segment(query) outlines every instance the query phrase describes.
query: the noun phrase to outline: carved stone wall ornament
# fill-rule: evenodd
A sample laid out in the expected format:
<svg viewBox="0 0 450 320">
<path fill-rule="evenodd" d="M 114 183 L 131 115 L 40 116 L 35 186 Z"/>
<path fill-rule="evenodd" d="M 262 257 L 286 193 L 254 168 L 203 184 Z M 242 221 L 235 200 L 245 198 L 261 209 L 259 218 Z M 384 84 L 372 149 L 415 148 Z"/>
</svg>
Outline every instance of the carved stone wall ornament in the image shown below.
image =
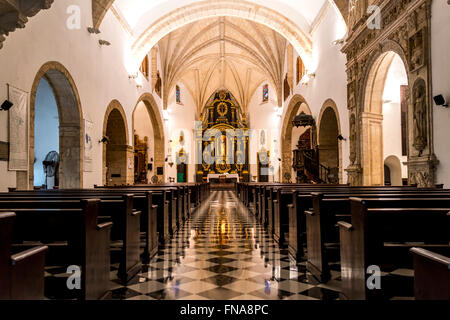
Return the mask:
<svg viewBox="0 0 450 320">
<path fill-rule="evenodd" d="M 428 128 L 427 119 L 427 105 L 426 94 L 425 81 L 422 79 L 418 79 L 413 89 L 413 93 L 414 101 L 413 110 L 414 112 L 413 117 L 414 129 L 413 127 L 414 137 L 414 143 L 413 145 L 418 152 L 419 150 L 419 157 L 427 146 L 427 126 Z"/>
<path fill-rule="evenodd" d="M 348 85 L 347 94 L 349 114 L 350 134 L 350 166 L 346 169 L 348 176 L 348 182 L 354 185 L 370 183 L 370 179 L 365 179 L 369 174 L 364 170 L 371 170 L 369 166 L 363 166 L 363 160 L 370 158 L 362 152 L 369 152 L 383 147 L 367 145 L 367 136 L 375 133 L 376 121 L 370 114 L 371 104 L 374 100 L 366 99 L 369 90 L 373 90 L 374 76 L 373 71 L 376 66 L 381 67 L 380 59 L 390 52 L 398 54 L 403 61 L 406 69 L 410 91 L 408 100 L 407 123 L 408 160 L 405 164 L 408 168 L 409 184 L 417 184 L 422 187 L 434 186 L 435 170 L 438 162 L 434 154 L 432 120 L 430 70 L 430 24 L 431 0 L 381 0 L 377 1 L 353 0 L 349 2 L 348 12 L 349 33 L 346 43 L 342 49 L 347 57 L 347 65 Z M 376 5 L 381 9 L 382 23 L 382 29 L 369 29 L 365 24 L 367 4 Z"/>
</svg>

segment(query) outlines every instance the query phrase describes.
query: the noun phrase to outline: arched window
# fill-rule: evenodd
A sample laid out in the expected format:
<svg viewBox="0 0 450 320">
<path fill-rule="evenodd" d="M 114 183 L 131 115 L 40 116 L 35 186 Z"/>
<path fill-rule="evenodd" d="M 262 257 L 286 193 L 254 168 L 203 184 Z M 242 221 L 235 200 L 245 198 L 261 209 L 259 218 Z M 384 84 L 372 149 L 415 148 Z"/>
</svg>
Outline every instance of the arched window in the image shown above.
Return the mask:
<svg viewBox="0 0 450 320">
<path fill-rule="evenodd" d="M 264 102 L 268 102 L 269 98 L 269 88 L 268 84 L 267 84 L 263 86 L 263 96 L 262 101 Z"/>
<path fill-rule="evenodd" d="M 296 69 L 297 77 L 297 85 L 304 76 L 306 72 L 305 69 L 305 67 L 301 58 L 299 57 L 297 57 Z"/>
<path fill-rule="evenodd" d="M 148 79 L 149 75 L 149 60 L 147 54 L 141 64 L 140 69 L 141 73 Z"/>
<path fill-rule="evenodd" d="M 181 104 L 181 93 L 180 88 L 177 84 L 176 86 L 176 103 Z"/>
</svg>

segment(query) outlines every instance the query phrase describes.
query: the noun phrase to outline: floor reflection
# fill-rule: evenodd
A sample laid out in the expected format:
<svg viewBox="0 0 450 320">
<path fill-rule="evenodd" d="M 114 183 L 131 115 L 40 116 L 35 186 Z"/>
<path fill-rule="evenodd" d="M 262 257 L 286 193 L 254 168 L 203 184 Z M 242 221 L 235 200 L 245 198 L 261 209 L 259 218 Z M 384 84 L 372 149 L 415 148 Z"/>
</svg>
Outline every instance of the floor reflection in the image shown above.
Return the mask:
<svg viewBox="0 0 450 320">
<path fill-rule="evenodd" d="M 232 191 L 213 191 L 210 196 L 185 224 L 168 244 L 160 248 L 157 255 L 127 287 L 120 287 L 119 282 L 115 280 L 116 287 L 112 292 L 112 299 L 135 299 L 139 300 L 156 299 L 179 299 L 194 300 L 207 299 L 222 300 L 237 299 L 241 300 L 278 299 L 336 299 L 339 293 L 329 288 L 320 288 L 311 282 L 305 268 L 305 262 L 297 263 L 288 257 L 287 250 L 281 250 L 255 218 L 237 199 Z"/>
</svg>

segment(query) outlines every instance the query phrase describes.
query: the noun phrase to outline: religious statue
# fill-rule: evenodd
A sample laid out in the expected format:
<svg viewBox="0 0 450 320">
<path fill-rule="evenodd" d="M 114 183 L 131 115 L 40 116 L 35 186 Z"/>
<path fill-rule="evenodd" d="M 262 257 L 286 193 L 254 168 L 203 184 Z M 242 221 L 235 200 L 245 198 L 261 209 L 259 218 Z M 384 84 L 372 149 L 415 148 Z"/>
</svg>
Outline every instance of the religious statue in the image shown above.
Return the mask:
<svg viewBox="0 0 450 320">
<path fill-rule="evenodd" d="M 349 3 L 348 11 L 348 15 L 349 27 L 353 28 L 357 23 L 364 15 L 365 9 L 366 11 L 365 4 L 360 0 L 350 0 Z"/>
<path fill-rule="evenodd" d="M 413 36 L 410 40 L 410 51 L 411 59 L 410 57 L 411 69 L 415 70 L 423 65 L 423 45 L 422 34 L 423 33 L 419 32 Z"/>
<path fill-rule="evenodd" d="M 419 151 L 420 156 L 427 145 L 427 109 L 426 100 L 425 87 L 423 83 L 419 83 L 415 86 L 413 95 L 414 99 L 414 142 L 413 146 Z"/>
<path fill-rule="evenodd" d="M 355 163 L 356 159 L 356 145 L 357 141 L 356 134 L 356 124 L 355 115 L 351 115 L 350 122 L 350 161 L 352 166 Z"/>
<path fill-rule="evenodd" d="M 157 80 L 155 86 L 155 91 L 160 98 L 161 96 L 161 90 L 162 82 L 159 71 L 157 73 Z"/>
</svg>

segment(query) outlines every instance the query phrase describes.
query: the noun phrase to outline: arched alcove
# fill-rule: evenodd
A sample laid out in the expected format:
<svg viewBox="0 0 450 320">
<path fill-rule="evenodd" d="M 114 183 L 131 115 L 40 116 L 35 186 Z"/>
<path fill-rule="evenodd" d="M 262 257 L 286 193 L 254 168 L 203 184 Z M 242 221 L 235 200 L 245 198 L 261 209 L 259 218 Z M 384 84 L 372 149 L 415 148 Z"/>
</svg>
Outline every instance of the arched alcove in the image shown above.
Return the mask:
<svg viewBox="0 0 450 320">
<path fill-rule="evenodd" d="M 34 184 L 35 141 L 41 138 L 35 133 L 36 121 L 36 105 L 39 86 L 43 78 L 51 88 L 55 99 L 58 112 L 59 128 L 59 151 L 60 158 L 59 171 L 59 188 L 79 188 L 83 186 L 83 154 L 82 149 L 83 145 L 82 126 L 82 111 L 78 92 L 73 79 L 67 69 L 61 64 L 57 62 L 48 62 L 41 67 L 35 77 L 31 91 L 30 100 L 30 125 L 29 166 L 28 187 L 19 178 L 17 188 L 22 189 L 31 188 Z"/>
<path fill-rule="evenodd" d="M 402 186 L 403 182 L 402 181 L 402 171 L 400 159 L 396 156 L 392 155 L 387 157 L 384 161 L 384 166 L 388 168 L 388 173 L 390 176 L 390 185 L 393 186 Z"/>
<path fill-rule="evenodd" d="M 305 99 L 301 95 L 295 94 L 291 99 L 289 103 L 288 108 L 285 114 L 281 134 L 282 170 L 282 174 L 279 180 L 285 181 L 285 174 L 287 173 L 291 174 L 291 177 L 294 177 L 293 173 L 292 162 L 293 156 L 292 152 L 293 130 L 293 126 L 292 121 L 299 111 L 302 105 L 307 114 L 311 115 L 311 111 Z"/>
<path fill-rule="evenodd" d="M 393 51 L 388 51 L 381 54 L 374 62 L 368 74 L 367 79 L 364 100 L 364 110 L 361 121 L 362 127 L 361 154 L 361 158 L 363 173 L 363 185 L 384 185 L 384 160 L 386 152 L 393 153 L 398 157 L 407 156 L 407 138 L 406 125 L 408 87 L 408 78 L 406 70 L 406 66 L 400 55 Z"/>
<path fill-rule="evenodd" d="M 153 154 L 150 150 L 150 154 L 153 155 L 153 162 L 151 175 L 157 175 L 159 182 L 165 182 L 165 174 L 164 170 L 165 164 L 165 147 L 164 128 L 162 116 L 156 102 L 153 97 L 150 93 L 145 93 L 139 98 L 137 103 L 133 112 L 133 133 L 136 127 L 135 120 L 136 111 L 140 107 L 145 106 L 146 111 L 150 120 L 150 125 L 152 126 L 152 130 L 153 136 L 148 139 L 152 139 L 151 146 L 153 146 Z M 159 173 L 161 173 L 161 167 L 162 169 L 162 174 L 157 174 L 159 169 Z"/>
<path fill-rule="evenodd" d="M 324 104 L 320 113 L 318 125 L 319 160 L 321 164 L 331 169 L 333 174 L 337 172 L 339 181 L 342 182 L 342 141 L 337 138 L 341 133 L 341 129 L 338 110 L 336 104 L 331 100 L 327 100 Z"/>
<path fill-rule="evenodd" d="M 129 143 L 127 123 L 125 113 L 121 105 L 117 100 L 113 100 L 108 107 L 105 115 L 103 129 L 104 142 L 103 145 L 103 185 L 124 185 L 133 183 L 133 165 L 132 161 L 133 157 L 133 150 Z"/>
</svg>

